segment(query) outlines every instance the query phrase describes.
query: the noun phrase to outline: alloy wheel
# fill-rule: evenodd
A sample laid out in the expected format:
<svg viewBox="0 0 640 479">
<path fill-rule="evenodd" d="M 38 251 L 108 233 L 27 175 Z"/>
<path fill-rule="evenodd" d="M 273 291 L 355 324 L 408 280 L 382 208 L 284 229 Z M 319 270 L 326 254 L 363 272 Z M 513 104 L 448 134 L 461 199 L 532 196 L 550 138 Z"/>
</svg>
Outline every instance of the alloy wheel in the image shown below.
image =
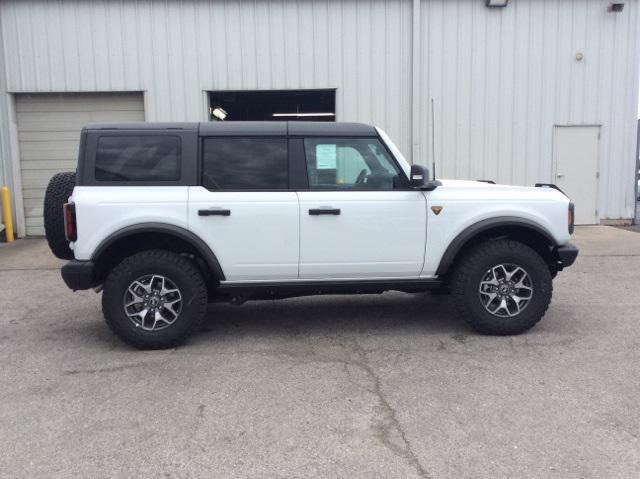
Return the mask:
<svg viewBox="0 0 640 479">
<path fill-rule="evenodd" d="M 158 331 L 170 326 L 177 320 L 182 308 L 182 294 L 175 284 L 169 278 L 159 275 L 145 275 L 132 282 L 125 292 L 123 300 L 124 311 L 135 326 L 147 331 Z"/>
<path fill-rule="evenodd" d="M 517 316 L 525 309 L 532 299 L 534 290 L 531 278 L 527 271 L 520 266 L 510 263 L 504 263 L 491 267 L 483 276 L 479 285 L 479 294 L 481 302 L 486 311 L 495 316 L 506 318 Z"/>
</svg>

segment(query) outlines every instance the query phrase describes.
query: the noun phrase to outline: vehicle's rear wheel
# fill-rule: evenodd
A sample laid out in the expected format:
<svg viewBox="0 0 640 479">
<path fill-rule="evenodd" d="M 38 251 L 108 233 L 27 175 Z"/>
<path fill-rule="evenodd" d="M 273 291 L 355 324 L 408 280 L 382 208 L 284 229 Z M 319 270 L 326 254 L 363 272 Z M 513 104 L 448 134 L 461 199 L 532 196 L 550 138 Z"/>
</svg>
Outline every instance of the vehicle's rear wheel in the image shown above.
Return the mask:
<svg viewBox="0 0 640 479">
<path fill-rule="evenodd" d="M 48 244 L 51 250 L 55 256 L 61 259 L 73 259 L 74 255 L 65 236 L 63 210 L 63 206 L 72 194 L 76 181 L 76 172 L 64 172 L 55 174 L 49 182 L 45 194 L 43 209 L 43 216 L 45 233 Z"/>
<path fill-rule="evenodd" d="M 171 252 L 158 250 L 152 250 L 135 254 L 125 259 L 111 271 L 105 282 L 102 300 L 103 312 L 107 323 L 114 333 L 126 343 L 140 349 L 162 349 L 174 347 L 185 341 L 205 315 L 207 304 L 207 288 L 200 272 L 195 264 L 187 258 Z"/>
<path fill-rule="evenodd" d="M 547 264 L 537 252 L 522 243 L 510 240 L 495 240 L 479 244 L 467 253 L 457 264 L 451 280 L 452 293 L 456 304 L 466 321 L 478 331 L 488 334 L 504 335 L 519 334 L 533 327 L 544 315 L 550 303 L 552 295 L 552 277 Z"/>
</svg>

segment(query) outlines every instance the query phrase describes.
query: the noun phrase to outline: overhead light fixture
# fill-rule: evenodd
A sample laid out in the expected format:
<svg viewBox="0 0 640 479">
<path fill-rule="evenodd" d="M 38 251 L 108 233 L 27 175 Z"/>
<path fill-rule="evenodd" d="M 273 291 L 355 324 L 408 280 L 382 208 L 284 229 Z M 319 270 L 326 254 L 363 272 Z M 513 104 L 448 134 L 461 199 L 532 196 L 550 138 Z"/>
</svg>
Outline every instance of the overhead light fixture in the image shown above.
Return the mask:
<svg viewBox="0 0 640 479">
<path fill-rule="evenodd" d="M 613 2 L 611 3 L 610 3 L 607 9 L 608 12 L 613 12 L 618 13 L 623 11 L 624 6 L 624 2 Z"/>
<path fill-rule="evenodd" d="M 219 107 L 211 108 L 210 106 L 210 112 L 213 117 L 218 120 L 223 121 L 225 120 L 228 115 L 228 113 L 222 108 L 218 106 Z"/>
<path fill-rule="evenodd" d="M 273 113 L 272 116 L 275 117 L 334 117 L 336 113 L 324 112 L 320 112 L 318 113 Z"/>
<path fill-rule="evenodd" d="M 484 4 L 488 7 L 497 7 L 501 8 L 507 6 L 509 0 L 486 0 Z"/>
</svg>

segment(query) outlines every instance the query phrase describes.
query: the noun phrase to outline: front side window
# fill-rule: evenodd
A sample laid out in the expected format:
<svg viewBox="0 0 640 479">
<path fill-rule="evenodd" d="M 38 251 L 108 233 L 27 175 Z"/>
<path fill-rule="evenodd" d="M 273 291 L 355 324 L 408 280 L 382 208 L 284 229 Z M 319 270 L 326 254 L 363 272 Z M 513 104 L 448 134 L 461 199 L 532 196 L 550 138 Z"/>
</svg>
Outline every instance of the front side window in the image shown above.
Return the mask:
<svg viewBox="0 0 640 479">
<path fill-rule="evenodd" d="M 329 190 L 391 190 L 399 184 L 400 173 L 396 165 L 386 150 L 377 138 L 309 138 L 304 140 L 308 179 L 310 189 Z"/>
<path fill-rule="evenodd" d="M 206 138 L 203 143 L 203 186 L 210 190 L 273 190 L 288 189 L 289 185 L 288 171 L 287 142 L 286 138 Z"/>
<path fill-rule="evenodd" d="M 180 179 L 181 148 L 181 139 L 176 136 L 152 135 L 129 135 L 125 136 L 103 136 L 98 139 L 95 163 L 95 180 L 100 181 L 176 181 Z"/>
</svg>

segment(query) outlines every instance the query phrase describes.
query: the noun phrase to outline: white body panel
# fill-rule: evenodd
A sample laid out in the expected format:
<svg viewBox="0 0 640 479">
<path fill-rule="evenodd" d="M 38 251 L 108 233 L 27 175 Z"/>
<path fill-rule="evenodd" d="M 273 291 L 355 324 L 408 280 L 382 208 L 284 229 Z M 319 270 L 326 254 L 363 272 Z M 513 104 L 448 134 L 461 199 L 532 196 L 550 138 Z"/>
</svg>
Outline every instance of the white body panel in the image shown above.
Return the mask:
<svg viewBox="0 0 640 479">
<path fill-rule="evenodd" d="M 105 187 L 87 186 L 78 186 L 74 190 L 71 200 L 75 203 L 78 233 L 76 242 L 71 244 L 76 259 L 88 260 L 101 242 L 108 239 L 112 234 L 125 227 L 144 223 L 160 223 L 172 225 L 187 229 L 187 208 L 188 186 L 126 186 L 122 187 L 112 186 Z"/>
<path fill-rule="evenodd" d="M 148 223 L 162 223 L 190 230 L 206 242 L 219 260 L 227 281 L 243 281 L 347 278 L 352 279 L 434 277 L 443 254 L 454 239 L 467 228 L 482 220 L 499 217 L 516 217 L 533 222 L 546 231 L 561 245 L 569 241 L 567 222 L 568 199 L 554 189 L 515 187 L 463 181 L 444 180 L 443 185 L 426 194 L 418 191 L 368 192 L 211 192 L 201 187 L 76 187 L 71 199 L 76 205 L 78 239 L 72 246 L 76 259 L 88 260 L 102 241 L 122 228 Z M 307 210 L 321 207 L 340 208 L 341 215 L 311 216 Z M 198 209 L 230 208 L 231 216 L 198 216 Z M 442 210 L 438 216 L 431 210 L 431 206 L 441 206 Z"/>
<path fill-rule="evenodd" d="M 423 193 L 418 191 L 317 191 L 298 193 L 300 201 L 300 279 L 341 278 L 404 277 L 418 277 L 423 266 L 426 225 L 426 201 Z M 315 208 L 340 208 L 340 215 L 310 215 L 308 210 Z"/>
<path fill-rule="evenodd" d="M 422 277 L 430 277 L 435 275 L 442 256 L 455 237 L 471 225 L 486 219 L 500 217 L 516 217 L 533 222 L 545 230 L 561 245 L 567 243 L 570 237 L 568 230 L 568 198 L 556 190 L 549 188 L 519 187 L 489 184 L 469 181 L 443 180 L 443 185 L 427 194 L 429 213 L 426 254 Z M 439 215 L 434 215 L 431 206 L 441 206 L 442 210 Z"/>
<path fill-rule="evenodd" d="M 298 200 L 296 192 L 212 192 L 202 187 L 189 187 L 189 200 L 188 213 L 189 229 L 207 243 L 220 262 L 227 281 L 296 279 L 298 275 L 299 245 L 299 223 Z M 230 216 L 198 216 L 198 209 L 221 208 L 230 210 Z"/>
</svg>

